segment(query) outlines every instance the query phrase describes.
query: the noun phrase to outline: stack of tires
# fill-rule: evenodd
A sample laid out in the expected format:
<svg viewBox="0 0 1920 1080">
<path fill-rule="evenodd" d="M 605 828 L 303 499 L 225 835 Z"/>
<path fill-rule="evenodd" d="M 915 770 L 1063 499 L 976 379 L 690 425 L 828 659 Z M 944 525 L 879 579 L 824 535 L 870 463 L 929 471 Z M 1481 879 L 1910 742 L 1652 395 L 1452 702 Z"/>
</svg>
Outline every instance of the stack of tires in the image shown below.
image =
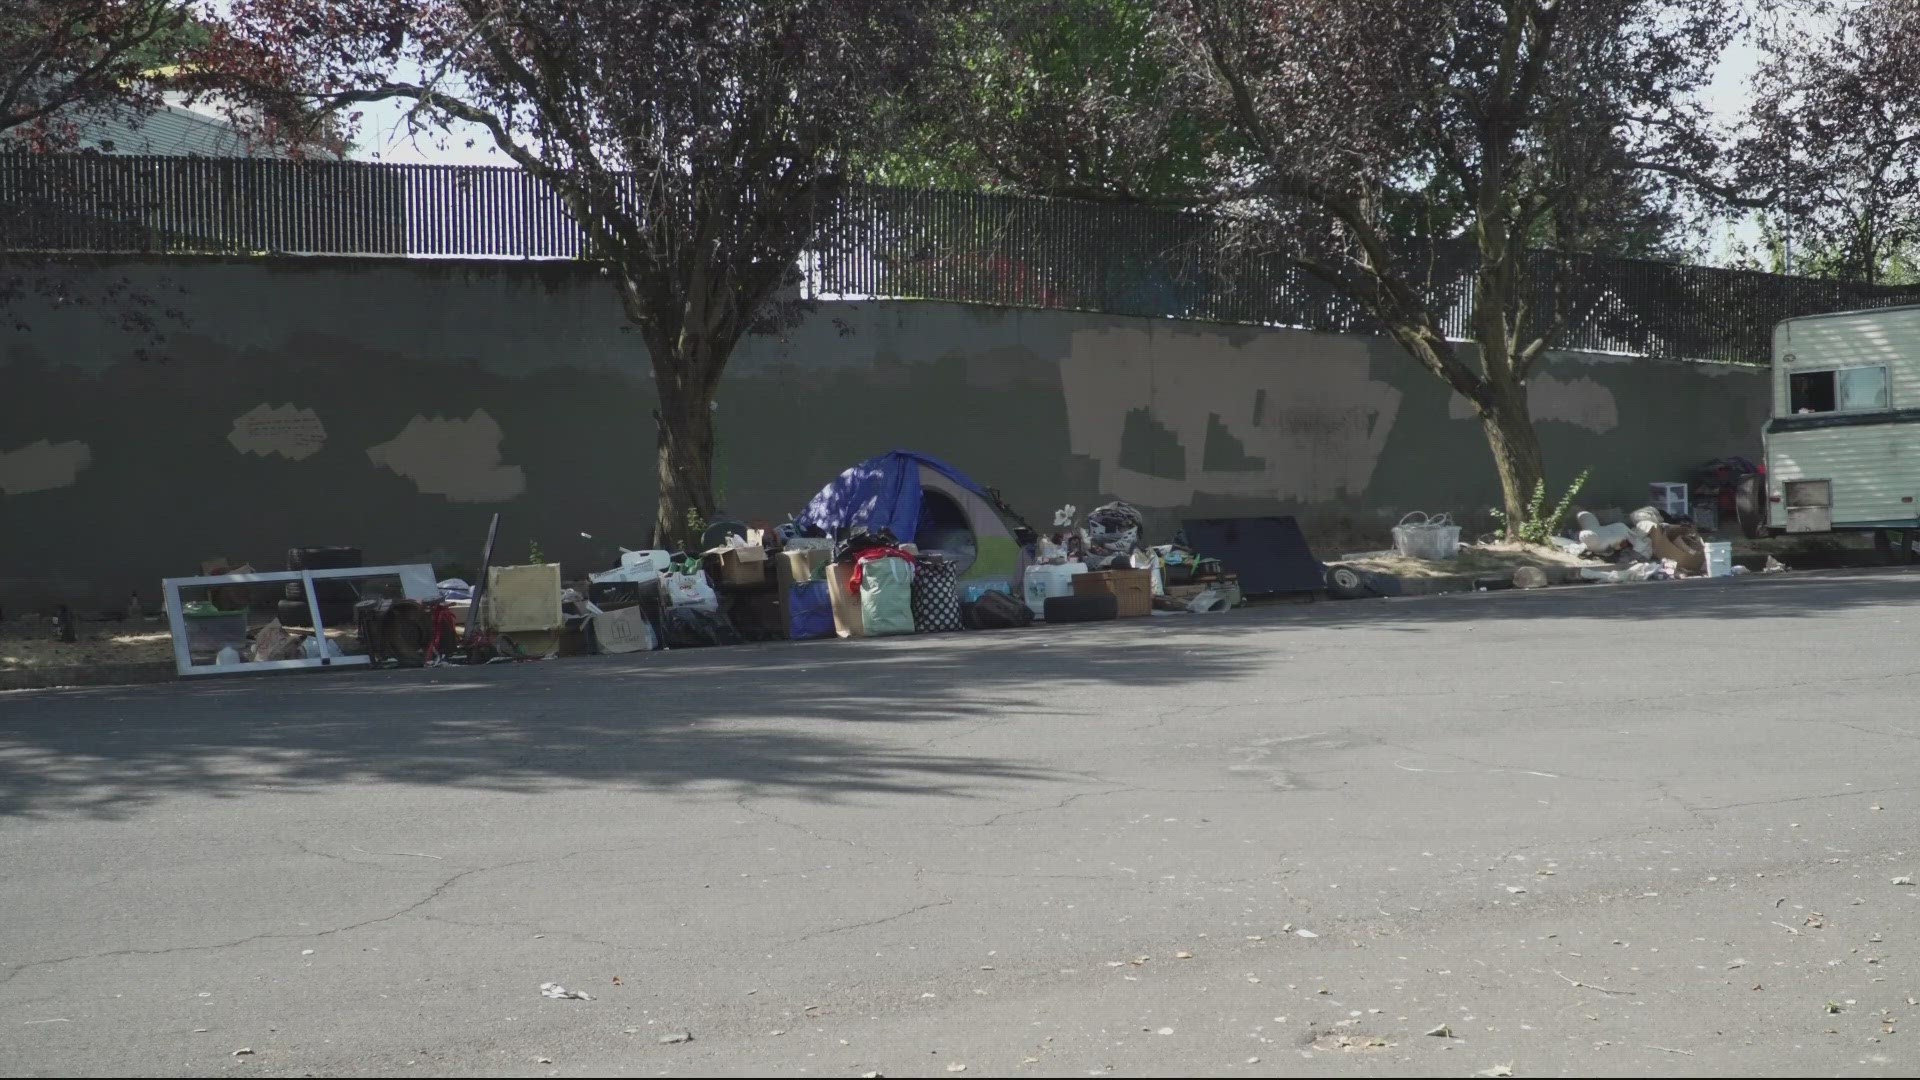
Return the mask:
<svg viewBox="0 0 1920 1080">
<path fill-rule="evenodd" d="M 331 628 L 352 628 L 355 624 L 354 606 L 360 598 L 355 582 L 345 580 L 323 580 L 314 583 L 315 595 L 319 603 L 321 620 Z M 363 554 L 359 547 L 329 547 L 297 548 L 288 551 L 287 570 L 320 570 L 364 567 Z M 278 603 L 278 618 L 283 626 L 311 627 L 312 616 L 304 584 L 290 581 L 285 588 L 285 598 Z"/>
</svg>

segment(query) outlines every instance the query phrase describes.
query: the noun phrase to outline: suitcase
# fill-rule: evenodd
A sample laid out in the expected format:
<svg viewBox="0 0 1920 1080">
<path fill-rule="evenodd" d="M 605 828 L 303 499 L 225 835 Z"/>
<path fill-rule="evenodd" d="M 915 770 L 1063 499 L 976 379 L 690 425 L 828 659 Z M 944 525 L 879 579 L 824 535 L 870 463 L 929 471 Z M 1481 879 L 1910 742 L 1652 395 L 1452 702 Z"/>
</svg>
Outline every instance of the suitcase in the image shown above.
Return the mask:
<svg viewBox="0 0 1920 1080">
<path fill-rule="evenodd" d="M 1029 607 L 1005 592 L 993 590 L 983 593 L 972 605 L 964 605 L 963 622 L 969 629 L 984 630 L 1018 628 L 1031 625 L 1035 616 Z"/>
</svg>

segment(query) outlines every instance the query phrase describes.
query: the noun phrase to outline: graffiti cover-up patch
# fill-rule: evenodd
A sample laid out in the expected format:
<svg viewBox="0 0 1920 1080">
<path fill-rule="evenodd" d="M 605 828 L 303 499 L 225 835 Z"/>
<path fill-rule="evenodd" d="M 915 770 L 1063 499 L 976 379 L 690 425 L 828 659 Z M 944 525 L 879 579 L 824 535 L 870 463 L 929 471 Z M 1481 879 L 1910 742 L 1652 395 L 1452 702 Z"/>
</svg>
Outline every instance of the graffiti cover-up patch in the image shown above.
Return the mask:
<svg viewBox="0 0 1920 1080">
<path fill-rule="evenodd" d="M 451 502 L 505 502 L 525 493 L 525 471 L 518 465 L 503 465 L 501 444 L 504 434 L 499 424 L 482 408 L 465 419 L 428 418 L 417 414 L 393 440 L 367 449 L 370 461 L 414 482 L 420 493 L 445 496 Z"/>
<path fill-rule="evenodd" d="M 1373 379 L 1367 340 L 1317 334 L 1306 336 L 1308 355 L 1300 355 L 1297 342 L 1253 339 L 1242 345 L 1221 335 L 1157 329 L 1105 328 L 1075 332 L 1062 372 L 1072 450 L 1100 463 L 1102 491 L 1146 507 L 1175 507 L 1190 504 L 1198 493 L 1320 503 L 1364 494 L 1392 429 L 1403 394 L 1389 383 Z M 1142 469 L 1138 447 L 1144 417 L 1175 440 L 1180 460 Z"/>
<path fill-rule="evenodd" d="M 1598 434 L 1610 432 L 1619 426 L 1618 406 L 1612 390 L 1590 378 L 1578 376 L 1563 380 L 1546 373 L 1538 373 L 1528 380 L 1528 404 L 1530 413 L 1536 422 L 1551 421 L 1565 422 Z M 1475 418 L 1474 407 L 1459 394 L 1451 394 L 1449 404 L 1449 416 L 1457 420 Z"/>
<path fill-rule="evenodd" d="M 53 443 L 44 439 L 12 451 L 0 452 L 0 494 L 12 496 L 69 487 L 76 483 L 78 474 L 91 464 L 91 449 L 87 443 L 76 441 Z"/>
<path fill-rule="evenodd" d="M 323 449 L 327 434 L 318 415 L 313 409 L 299 408 L 290 403 L 278 407 L 263 403 L 235 419 L 227 440 L 240 452 L 266 457 L 276 453 L 292 461 L 304 460 Z"/>
</svg>

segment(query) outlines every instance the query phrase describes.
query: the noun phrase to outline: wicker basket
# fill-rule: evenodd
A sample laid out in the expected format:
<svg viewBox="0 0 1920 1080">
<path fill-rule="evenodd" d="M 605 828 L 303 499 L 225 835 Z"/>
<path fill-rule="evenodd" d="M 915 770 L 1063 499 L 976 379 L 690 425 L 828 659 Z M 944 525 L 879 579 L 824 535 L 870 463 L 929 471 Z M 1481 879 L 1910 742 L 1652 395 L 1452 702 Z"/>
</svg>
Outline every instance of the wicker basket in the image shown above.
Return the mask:
<svg viewBox="0 0 1920 1080">
<path fill-rule="evenodd" d="M 1152 571 L 1148 569 L 1117 569 L 1079 574 L 1072 578 L 1073 591 L 1075 596 L 1102 595 L 1114 595 L 1118 602 L 1118 618 L 1149 616 L 1152 611 Z"/>
</svg>

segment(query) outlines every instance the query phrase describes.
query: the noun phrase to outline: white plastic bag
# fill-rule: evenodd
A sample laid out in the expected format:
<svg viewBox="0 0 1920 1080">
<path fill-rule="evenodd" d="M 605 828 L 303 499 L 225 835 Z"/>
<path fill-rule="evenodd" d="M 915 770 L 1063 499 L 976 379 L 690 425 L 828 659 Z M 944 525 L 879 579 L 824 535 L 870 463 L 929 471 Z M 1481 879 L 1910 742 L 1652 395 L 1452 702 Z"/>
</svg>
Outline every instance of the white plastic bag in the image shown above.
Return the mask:
<svg viewBox="0 0 1920 1080">
<path fill-rule="evenodd" d="M 719 608 L 717 594 L 710 583 L 704 570 L 697 570 L 688 574 L 670 573 L 662 575 L 661 579 L 669 607 L 690 607 L 716 612 Z"/>
<path fill-rule="evenodd" d="M 1050 597 L 1073 595 L 1072 579 L 1075 575 L 1088 572 L 1087 563 L 1073 562 L 1057 565 L 1035 565 L 1027 568 L 1023 582 L 1023 593 L 1025 602 L 1037 618 L 1044 618 L 1045 601 Z"/>
<path fill-rule="evenodd" d="M 1130 557 L 1130 566 L 1135 569 L 1151 569 L 1151 595 L 1160 596 L 1165 595 L 1162 564 L 1161 558 L 1156 550 L 1135 550 Z"/>
<path fill-rule="evenodd" d="M 331 639 L 325 639 L 322 645 L 322 639 L 315 637 L 306 637 L 301 645 L 305 659 L 317 659 L 339 657 L 343 655 L 341 648 L 338 643 Z"/>
</svg>

